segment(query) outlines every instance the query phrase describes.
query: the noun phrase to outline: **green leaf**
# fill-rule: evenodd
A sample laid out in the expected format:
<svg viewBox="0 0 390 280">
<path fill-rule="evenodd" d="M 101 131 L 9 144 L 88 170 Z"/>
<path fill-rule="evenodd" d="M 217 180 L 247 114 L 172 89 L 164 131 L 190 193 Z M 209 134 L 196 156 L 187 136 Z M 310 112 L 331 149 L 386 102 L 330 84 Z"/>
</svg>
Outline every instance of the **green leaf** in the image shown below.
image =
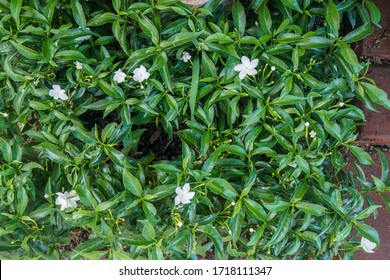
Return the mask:
<svg viewBox="0 0 390 280">
<path fill-rule="evenodd" d="M 22 216 L 25 211 L 27 207 L 28 202 L 28 198 L 26 190 L 25 191 L 24 187 L 20 187 L 17 192 L 17 212 L 19 216 Z"/>
<path fill-rule="evenodd" d="M 126 169 L 124 169 L 123 172 L 122 176 L 123 180 L 123 183 L 126 189 L 128 189 L 131 193 L 137 197 L 141 197 L 142 195 L 142 188 L 140 183 L 139 180 Z"/>
<path fill-rule="evenodd" d="M 385 107 L 386 109 L 390 110 L 390 101 L 386 92 L 372 84 L 365 82 L 361 82 L 360 84 L 363 88 L 365 91 L 365 92 L 374 103 L 375 101 L 375 103 Z"/>
<path fill-rule="evenodd" d="M 340 18 L 337 7 L 333 2 L 332 0 L 329 0 L 326 10 L 326 21 L 330 29 L 331 33 L 332 33 L 337 37 L 338 37 L 340 26 Z"/>
<path fill-rule="evenodd" d="M 378 27 L 380 28 L 380 26 L 379 24 L 381 20 L 381 13 L 380 11 L 374 2 L 370 0 L 367 0 L 366 3 L 367 6 L 371 17 L 372 22 Z"/>
<path fill-rule="evenodd" d="M 239 196 L 238 195 L 237 191 L 235 190 L 229 182 L 224 179 L 220 178 L 213 178 L 206 183 L 207 188 L 212 192 L 215 194 L 220 195 L 226 199 L 231 200 L 229 201 L 234 201 L 235 197 Z"/>
<path fill-rule="evenodd" d="M 299 12 L 300 13 L 302 13 L 302 9 L 301 9 L 297 0 L 281 0 L 282 3 L 286 6 L 290 8 Z"/>
<path fill-rule="evenodd" d="M 250 213 L 254 215 L 258 220 L 265 222 L 267 222 L 267 215 L 265 211 L 261 205 L 255 201 L 251 200 L 252 199 L 245 198 L 244 200 L 246 208 L 248 209 Z"/>
<path fill-rule="evenodd" d="M 243 6 L 238 0 L 234 2 L 232 9 L 232 13 L 234 25 L 237 28 L 238 32 L 238 39 L 242 38 L 244 36 L 246 25 L 246 14 Z"/>
<path fill-rule="evenodd" d="M 0 139 L 0 150 L 5 161 L 5 162 L 10 163 L 13 161 L 12 153 L 12 149 L 8 142 L 5 139 L 1 138 Z"/>
<path fill-rule="evenodd" d="M 362 236 L 374 243 L 379 247 L 380 243 L 380 240 L 378 232 L 372 227 L 366 224 L 361 222 L 358 222 L 354 224 L 356 228 Z"/>
<path fill-rule="evenodd" d="M 351 153 L 355 155 L 355 156 L 359 161 L 362 164 L 366 165 L 370 165 L 374 164 L 374 162 L 372 158 L 369 153 L 368 153 L 361 148 L 357 146 L 346 144 L 346 146 Z"/>
<path fill-rule="evenodd" d="M 215 258 L 218 259 L 223 259 L 224 252 L 223 247 L 223 243 L 221 235 L 219 233 L 213 226 L 210 225 L 205 227 L 200 227 L 197 229 L 209 237 L 213 243 L 215 248 Z"/>
<path fill-rule="evenodd" d="M 43 143 L 42 143 L 38 146 L 35 147 L 42 149 L 46 155 L 50 160 L 59 164 L 69 164 L 72 160 L 66 155 L 61 151 L 60 151 L 58 147 L 54 145 L 47 142 Z"/>
<path fill-rule="evenodd" d="M 19 17 L 20 15 L 21 8 L 23 3 L 23 0 L 10 0 L 10 8 L 11 14 L 15 21 L 18 29 L 19 29 L 20 21 Z"/>
<path fill-rule="evenodd" d="M 70 8 L 71 6 L 73 16 L 77 24 L 83 29 L 86 27 L 86 19 L 84 14 L 83 7 L 80 3 L 79 0 L 71 0 L 70 3 Z"/>
<path fill-rule="evenodd" d="M 191 87 L 189 93 L 189 103 L 191 114 L 191 119 L 194 119 L 194 116 L 197 99 L 198 87 L 199 82 L 200 66 L 199 57 L 197 56 L 194 58 L 192 76 L 191 83 Z"/>
<path fill-rule="evenodd" d="M 36 51 L 25 46 L 17 42 L 11 41 L 10 41 L 11 43 L 17 50 L 20 54 L 27 58 L 35 60 L 40 60 L 43 58 L 41 54 Z"/>
<path fill-rule="evenodd" d="M 264 3 L 259 7 L 258 12 L 258 18 L 260 25 L 260 26 L 265 33 L 269 35 L 271 35 L 272 20 L 270 12 L 266 4 L 266 2 L 262 2 Z"/>
<path fill-rule="evenodd" d="M 145 239 L 149 241 L 153 241 L 156 237 L 156 233 L 154 228 L 152 224 L 147 220 L 140 220 L 139 223 L 140 221 L 143 225 L 142 235 Z"/>
<path fill-rule="evenodd" d="M 382 181 L 386 181 L 389 177 L 389 164 L 386 155 L 380 150 L 376 148 L 376 150 L 379 156 L 381 164 L 381 179 Z"/>
<path fill-rule="evenodd" d="M 315 36 L 309 36 L 311 37 L 304 38 L 297 42 L 296 45 L 297 45 L 304 49 L 322 48 L 326 48 L 331 46 L 332 45 L 332 41 L 329 39 L 325 37 Z"/>
<path fill-rule="evenodd" d="M 300 155 L 296 155 L 295 158 L 295 160 L 300 169 L 306 173 L 308 176 L 310 173 L 310 167 L 306 160 L 301 157 Z"/>
<path fill-rule="evenodd" d="M 362 220 L 367 218 L 379 208 L 383 207 L 380 205 L 372 205 L 365 209 L 361 212 L 354 218 L 357 220 Z"/>
<path fill-rule="evenodd" d="M 310 214 L 314 216 L 319 216 L 323 215 L 326 210 L 326 209 L 324 206 L 317 204 L 310 203 L 301 201 L 297 203 L 296 202 L 295 207 L 306 213 Z"/>
<path fill-rule="evenodd" d="M 373 32 L 375 28 L 369 23 L 367 23 L 348 33 L 343 39 L 344 42 L 349 44 L 352 43 L 363 40 L 364 38 L 368 36 Z"/>
<path fill-rule="evenodd" d="M 273 245 L 283 240 L 285 237 L 291 225 L 292 216 L 291 216 L 289 208 L 282 213 L 278 223 L 277 228 L 271 239 L 265 246 L 266 247 L 272 246 Z"/>
</svg>

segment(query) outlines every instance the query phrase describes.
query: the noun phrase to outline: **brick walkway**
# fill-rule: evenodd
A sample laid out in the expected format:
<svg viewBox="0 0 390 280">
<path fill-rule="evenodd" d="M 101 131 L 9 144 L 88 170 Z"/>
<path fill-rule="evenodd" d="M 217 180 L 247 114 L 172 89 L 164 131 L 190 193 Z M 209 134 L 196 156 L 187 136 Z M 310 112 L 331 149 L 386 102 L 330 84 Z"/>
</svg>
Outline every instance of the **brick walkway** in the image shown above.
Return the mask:
<svg viewBox="0 0 390 280">
<path fill-rule="evenodd" d="M 390 94 L 390 0 L 374 0 L 382 14 L 382 18 L 381 23 L 382 29 L 377 29 L 373 35 L 363 41 L 358 48 L 363 58 L 369 58 L 373 63 L 369 72 L 369 76 L 375 80 L 378 86 Z M 367 122 L 361 129 L 358 141 L 360 144 L 377 145 L 381 148 L 390 146 L 390 111 L 378 107 L 379 113 L 369 111 L 361 106 L 366 116 Z M 386 209 L 381 198 L 377 195 L 373 195 L 372 198 L 383 207 L 378 210 L 378 215 L 377 219 L 371 218 L 366 222 L 376 228 L 380 236 L 381 242 L 381 246 L 374 254 L 370 254 L 362 252 L 357 253 L 355 259 L 364 260 L 390 260 L 390 214 Z M 376 152 L 372 152 L 371 155 L 375 161 L 375 165 L 365 167 L 366 175 L 368 179 L 371 175 L 379 177 L 381 168 Z M 390 152 L 385 153 L 390 162 Z"/>
</svg>

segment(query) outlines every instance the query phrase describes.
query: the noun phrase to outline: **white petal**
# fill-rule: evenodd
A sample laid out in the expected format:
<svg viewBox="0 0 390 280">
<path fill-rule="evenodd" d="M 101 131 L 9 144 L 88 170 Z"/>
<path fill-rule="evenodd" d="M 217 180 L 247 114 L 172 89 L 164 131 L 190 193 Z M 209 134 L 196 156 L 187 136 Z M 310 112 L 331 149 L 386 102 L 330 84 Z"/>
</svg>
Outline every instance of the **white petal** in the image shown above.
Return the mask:
<svg viewBox="0 0 390 280">
<path fill-rule="evenodd" d="M 247 65 L 251 62 L 250 61 L 248 57 L 244 56 L 241 58 L 241 60 L 242 64 Z"/>
<path fill-rule="evenodd" d="M 184 193 L 188 193 L 190 190 L 190 184 L 189 183 L 185 183 L 183 187 L 183 191 Z"/>
<path fill-rule="evenodd" d="M 256 68 L 259 62 L 259 59 L 255 59 L 251 61 L 249 65 L 251 68 Z"/>
<path fill-rule="evenodd" d="M 175 198 L 175 205 L 177 205 L 181 203 L 182 199 L 181 200 L 181 195 L 177 195 Z"/>
<path fill-rule="evenodd" d="M 257 74 L 257 70 L 255 69 L 249 69 L 245 72 L 249 75 L 256 75 Z"/>
<path fill-rule="evenodd" d="M 242 71 L 239 73 L 239 77 L 242 81 L 244 79 L 246 75 L 246 71 Z"/>
<path fill-rule="evenodd" d="M 176 194 L 181 195 L 183 194 L 183 190 L 179 187 L 178 186 L 175 190 Z"/>
<path fill-rule="evenodd" d="M 243 64 L 240 64 L 236 65 L 233 69 L 236 71 L 242 71 L 244 69 L 244 65 Z"/>
<path fill-rule="evenodd" d="M 187 193 L 185 197 L 190 200 L 194 197 L 195 193 L 196 192 L 190 192 L 188 193 Z"/>
<path fill-rule="evenodd" d="M 56 91 L 60 91 L 61 89 L 62 88 L 58 85 L 53 85 L 53 89 Z"/>
<path fill-rule="evenodd" d="M 361 245 L 364 251 L 368 253 L 375 253 L 373 249 L 377 248 L 376 247 L 376 244 L 372 242 L 364 237 L 362 237 L 361 241 Z"/>
<path fill-rule="evenodd" d="M 68 97 L 65 93 L 65 91 L 61 91 L 59 94 L 59 98 L 63 100 L 68 100 Z"/>
</svg>

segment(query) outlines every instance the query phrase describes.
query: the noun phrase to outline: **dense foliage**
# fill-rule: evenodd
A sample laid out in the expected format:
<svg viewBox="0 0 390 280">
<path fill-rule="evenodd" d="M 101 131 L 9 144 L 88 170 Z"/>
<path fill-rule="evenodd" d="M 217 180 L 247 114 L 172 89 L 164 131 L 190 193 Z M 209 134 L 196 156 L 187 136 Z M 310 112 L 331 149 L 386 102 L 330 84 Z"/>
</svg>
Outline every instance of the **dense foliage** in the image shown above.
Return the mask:
<svg viewBox="0 0 390 280">
<path fill-rule="evenodd" d="M 377 207 L 367 195 L 376 191 L 390 207 L 387 160 L 378 150 L 382 165 L 382 178 L 364 175 L 361 165 L 374 163 L 369 154 L 353 143 L 365 118 L 354 100 L 360 100 L 368 109 L 376 110 L 376 104 L 390 109 L 388 96 L 366 77 L 369 63 L 359 61 L 351 45 L 369 35 L 380 22 L 380 14 L 373 2 L 368 0 L 256 0 L 244 5 L 236 0 L 231 8 L 212 0 L 203 7 L 190 7 L 176 0 L 111 1 L 75 0 L 0 0 L 0 258 L 77 259 L 81 258 L 138 259 L 197 259 L 212 249 L 216 259 L 238 258 L 259 259 L 315 259 L 350 258 L 359 249 L 362 236 L 379 246 L 378 232 L 363 221 L 371 215 L 377 215 Z M 59 245 L 68 243 L 70 232 L 81 228 L 89 232 L 88 239 L 73 250 L 61 251 Z M 348 170 L 345 156 L 348 152 L 354 158 Z"/>
</svg>

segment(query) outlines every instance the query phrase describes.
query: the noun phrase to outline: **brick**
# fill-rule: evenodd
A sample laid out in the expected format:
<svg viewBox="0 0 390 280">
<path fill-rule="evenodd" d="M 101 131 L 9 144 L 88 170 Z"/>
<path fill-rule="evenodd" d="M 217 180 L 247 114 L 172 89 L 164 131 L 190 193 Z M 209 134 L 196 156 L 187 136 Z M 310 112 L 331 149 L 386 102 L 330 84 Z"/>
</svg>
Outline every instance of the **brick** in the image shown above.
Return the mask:
<svg viewBox="0 0 390 280">
<path fill-rule="evenodd" d="M 367 109 L 362 105 L 360 106 L 364 113 L 366 117 L 367 122 L 361 127 L 359 136 L 357 142 L 362 143 L 372 144 L 379 145 L 390 145 L 390 111 L 386 109 L 381 106 L 377 106 L 379 112 L 374 112 Z M 390 91 L 390 66 L 372 66 L 368 74 L 370 78 L 374 79 L 378 86 L 386 92 L 389 93 Z"/>
<path fill-rule="evenodd" d="M 375 32 L 370 36 L 364 39 L 362 43 L 359 44 L 358 51 L 363 57 L 368 58 L 374 58 L 374 61 L 379 62 L 382 60 L 386 60 L 390 59 L 390 0 L 374 0 L 373 2 L 377 5 L 381 12 L 381 20 L 380 24 L 382 27 L 382 29 L 376 28 Z"/>
</svg>

